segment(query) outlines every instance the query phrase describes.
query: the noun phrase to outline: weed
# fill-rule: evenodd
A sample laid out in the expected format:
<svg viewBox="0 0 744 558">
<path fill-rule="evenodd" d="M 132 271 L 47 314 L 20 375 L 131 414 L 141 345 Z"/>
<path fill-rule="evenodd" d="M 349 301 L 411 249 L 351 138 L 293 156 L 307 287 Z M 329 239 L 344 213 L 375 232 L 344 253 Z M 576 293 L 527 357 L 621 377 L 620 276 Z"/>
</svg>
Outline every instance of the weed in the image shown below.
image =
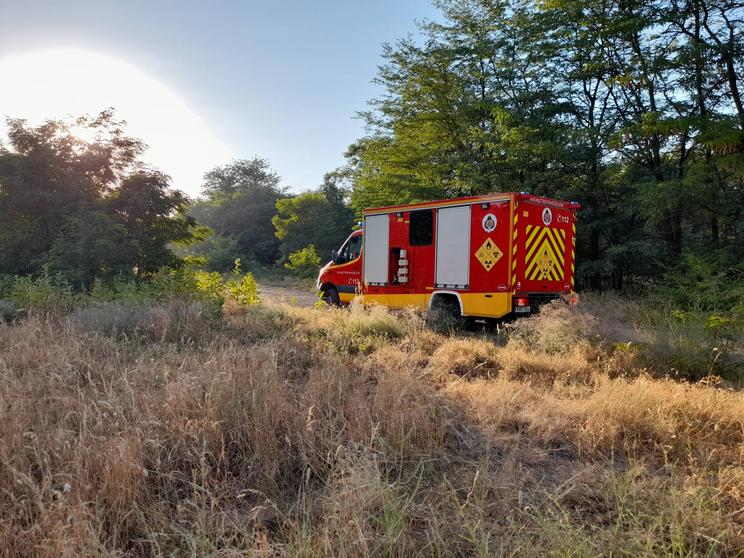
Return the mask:
<svg viewBox="0 0 744 558">
<path fill-rule="evenodd" d="M 744 396 L 715 375 L 720 362 L 704 360 L 696 374 L 708 376 L 699 384 L 663 376 L 645 365 L 661 335 L 651 317 L 616 300 L 599 297 L 578 308 L 556 306 L 507 330 L 506 337 L 430 331 L 419 313 L 355 306 L 348 310 L 226 301 L 222 313 L 209 301 L 180 295 L 179 277 L 170 276 L 157 287 L 170 295 L 157 303 L 142 302 L 155 289 L 125 282 L 94 286 L 84 303 L 75 298 L 71 312 L 34 312 L 12 325 L 0 324 L 0 556 L 106 555 L 380 556 L 595 556 L 599 555 L 736 556 L 744 546 L 744 429 Z M 697 314 L 678 319 L 675 335 L 699 334 Z"/>
</svg>

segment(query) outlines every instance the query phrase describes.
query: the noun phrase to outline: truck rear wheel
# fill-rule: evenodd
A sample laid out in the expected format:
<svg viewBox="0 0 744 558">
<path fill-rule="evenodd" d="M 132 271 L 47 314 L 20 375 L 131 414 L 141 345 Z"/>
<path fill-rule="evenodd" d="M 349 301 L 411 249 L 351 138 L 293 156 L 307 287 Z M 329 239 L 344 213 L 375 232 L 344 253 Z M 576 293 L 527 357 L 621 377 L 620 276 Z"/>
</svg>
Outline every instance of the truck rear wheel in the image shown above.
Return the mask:
<svg viewBox="0 0 744 558">
<path fill-rule="evenodd" d="M 340 297 L 338 291 L 334 287 L 330 287 L 323 291 L 323 295 L 322 298 L 328 305 L 333 306 L 340 306 Z"/>
<path fill-rule="evenodd" d="M 468 321 L 466 317 L 462 316 L 458 300 L 452 296 L 440 296 L 435 297 L 431 304 L 430 308 L 427 315 L 427 321 L 431 327 L 437 331 L 443 332 L 462 329 L 466 326 Z"/>
</svg>

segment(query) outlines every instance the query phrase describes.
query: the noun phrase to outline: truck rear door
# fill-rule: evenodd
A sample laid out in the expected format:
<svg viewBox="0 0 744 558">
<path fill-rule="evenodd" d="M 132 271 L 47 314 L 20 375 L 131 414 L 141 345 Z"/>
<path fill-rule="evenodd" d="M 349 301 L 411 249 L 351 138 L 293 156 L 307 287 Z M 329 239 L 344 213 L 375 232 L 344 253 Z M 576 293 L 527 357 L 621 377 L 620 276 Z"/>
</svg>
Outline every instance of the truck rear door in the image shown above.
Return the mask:
<svg viewBox="0 0 744 558">
<path fill-rule="evenodd" d="M 518 293 L 536 293 L 555 294 L 572 292 L 574 283 L 575 210 L 560 204 L 552 205 L 536 201 L 523 200 L 518 202 L 515 210 L 516 246 L 516 270 L 514 287 Z"/>
</svg>

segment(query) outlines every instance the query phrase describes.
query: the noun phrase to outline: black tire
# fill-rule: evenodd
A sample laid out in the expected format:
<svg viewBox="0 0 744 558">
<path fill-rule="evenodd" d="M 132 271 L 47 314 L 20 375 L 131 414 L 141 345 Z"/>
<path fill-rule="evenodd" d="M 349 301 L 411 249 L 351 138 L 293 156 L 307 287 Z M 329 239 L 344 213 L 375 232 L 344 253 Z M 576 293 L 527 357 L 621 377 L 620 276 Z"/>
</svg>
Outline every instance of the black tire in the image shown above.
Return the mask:
<svg viewBox="0 0 744 558">
<path fill-rule="evenodd" d="M 334 287 L 330 287 L 323 291 L 322 299 L 330 306 L 340 306 L 340 297 L 338 291 Z"/>
<path fill-rule="evenodd" d="M 432 302 L 431 306 L 427 315 L 427 321 L 430 327 L 436 331 L 443 332 L 455 331 L 464 329 L 468 323 L 468 319 L 461 315 L 459 304 L 457 300 L 453 297 L 437 296 Z"/>
</svg>

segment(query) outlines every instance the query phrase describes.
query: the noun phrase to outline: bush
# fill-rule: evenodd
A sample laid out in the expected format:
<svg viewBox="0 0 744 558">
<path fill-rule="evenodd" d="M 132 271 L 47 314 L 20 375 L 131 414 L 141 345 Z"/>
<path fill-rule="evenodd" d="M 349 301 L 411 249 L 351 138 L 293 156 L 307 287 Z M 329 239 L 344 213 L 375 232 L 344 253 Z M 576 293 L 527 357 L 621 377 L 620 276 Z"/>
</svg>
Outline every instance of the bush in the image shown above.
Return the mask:
<svg viewBox="0 0 744 558">
<path fill-rule="evenodd" d="M 67 310 L 72 307 L 75 297 L 71 284 L 58 274 L 50 274 L 45 266 L 40 276 L 19 276 L 14 278 L 9 286 L 9 298 L 20 308 L 26 310 L 52 311 L 57 310 Z"/>
<path fill-rule="evenodd" d="M 285 268 L 302 278 L 311 278 L 317 274 L 321 261 L 316 251 L 315 246 L 311 244 L 288 255 L 288 263 L 283 264 Z"/>
<path fill-rule="evenodd" d="M 232 277 L 224 284 L 223 289 L 224 293 L 228 300 L 235 302 L 236 304 L 244 306 L 256 304 L 260 301 L 257 284 L 252 273 L 248 272 L 241 277 L 241 259 L 236 259 L 234 263 L 234 268 L 232 272 Z"/>
<path fill-rule="evenodd" d="M 16 307 L 13 301 L 8 299 L 0 299 L 0 319 L 1 319 L 9 323 L 14 321 L 17 318 L 18 314 Z"/>
<path fill-rule="evenodd" d="M 569 352 L 579 345 L 587 344 L 595 339 L 594 330 L 596 319 L 576 306 L 571 306 L 562 300 L 557 300 L 542 307 L 539 313 L 528 318 L 519 320 L 507 326 L 511 339 L 521 343 L 530 350 L 550 354 L 557 354 Z"/>
</svg>

